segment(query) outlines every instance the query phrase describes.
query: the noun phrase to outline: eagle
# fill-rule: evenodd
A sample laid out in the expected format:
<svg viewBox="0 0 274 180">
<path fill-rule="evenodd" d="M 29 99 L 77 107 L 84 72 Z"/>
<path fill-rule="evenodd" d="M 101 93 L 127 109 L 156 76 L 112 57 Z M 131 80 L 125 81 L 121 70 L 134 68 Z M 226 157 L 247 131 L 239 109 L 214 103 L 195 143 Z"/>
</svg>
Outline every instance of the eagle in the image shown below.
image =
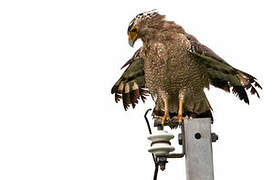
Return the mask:
<svg viewBox="0 0 274 180">
<path fill-rule="evenodd" d="M 122 98 L 124 109 L 127 110 L 130 105 L 134 108 L 140 99 L 145 100 L 149 93 L 155 102 L 153 113 L 154 117 L 160 119 L 162 124 L 171 118 L 180 123 L 188 118 L 209 117 L 213 120 L 210 104 L 204 92 L 205 88 L 209 89 L 209 86 L 212 85 L 225 91 L 234 93 L 240 99 L 249 105 L 249 99 L 247 93 L 250 89 L 250 94 L 255 94 L 260 98 L 256 88 L 262 88 L 254 76 L 233 67 L 210 49 L 198 41 L 193 35 L 189 34 L 179 25 L 172 21 L 166 20 L 164 15 L 159 14 L 156 10 L 139 13 L 130 23 L 128 27 L 128 43 L 132 48 L 137 39 L 141 39 L 144 45 L 136 51 L 132 58 L 129 59 L 122 68 L 127 67 L 122 75 L 112 88 L 110 93 L 115 94 L 115 101 L 117 102 Z"/>
</svg>

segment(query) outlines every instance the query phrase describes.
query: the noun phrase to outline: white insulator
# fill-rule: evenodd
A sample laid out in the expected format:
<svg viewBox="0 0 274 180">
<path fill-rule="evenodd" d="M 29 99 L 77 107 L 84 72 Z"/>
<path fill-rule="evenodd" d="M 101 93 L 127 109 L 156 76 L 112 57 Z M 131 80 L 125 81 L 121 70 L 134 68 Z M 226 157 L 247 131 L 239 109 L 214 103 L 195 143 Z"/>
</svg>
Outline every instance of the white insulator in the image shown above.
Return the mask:
<svg viewBox="0 0 274 180">
<path fill-rule="evenodd" d="M 151 146 L 148 150 L 149 152 L 153 153 L 157 156 L 161 156 L 166 155 L 175 150 L 175 148 L 174 147 L 170 145 L 170 140 L 174 138 L 174 135 L 171 134 L 166 131 L 162 130 L 160 130 L 156 132 L 156 133 L 149 136 L 148 135 L 148 139 L 152 141 Z"/>
</svg>

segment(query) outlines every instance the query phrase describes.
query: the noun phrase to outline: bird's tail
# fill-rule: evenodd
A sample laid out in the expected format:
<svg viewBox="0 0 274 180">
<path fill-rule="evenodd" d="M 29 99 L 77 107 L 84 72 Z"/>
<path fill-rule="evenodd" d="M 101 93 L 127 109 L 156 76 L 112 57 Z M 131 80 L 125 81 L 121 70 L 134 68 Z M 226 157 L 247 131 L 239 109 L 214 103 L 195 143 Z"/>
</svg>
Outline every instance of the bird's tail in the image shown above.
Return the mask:
<svg viewBox="0 0 274 180">
<path fill-rule="evenodd" d="M 213 122 L 212 109 L 210 104 L 204 92 L 205 91 L 199 91 L 199 92 L 187 94 L 185 95 L 184 100 L 187 103 L 184 103 L 184 113 L 189 116 L 195 118 L 204 118 L 208 117 L 211 118 L 213 124 Z"/>
</svg>

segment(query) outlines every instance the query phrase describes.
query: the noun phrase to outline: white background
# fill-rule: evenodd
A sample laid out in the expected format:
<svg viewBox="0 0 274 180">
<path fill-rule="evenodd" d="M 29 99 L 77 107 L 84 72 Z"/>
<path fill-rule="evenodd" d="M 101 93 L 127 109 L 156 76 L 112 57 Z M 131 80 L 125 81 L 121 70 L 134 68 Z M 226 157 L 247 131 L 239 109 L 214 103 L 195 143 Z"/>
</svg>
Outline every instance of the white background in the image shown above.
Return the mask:
<svg viewBox="0 0 274 180">
<path fill-rule="evenodd" d="M 146 10 L 157 9 L 163 14 L 167 15 L 167 20 L 173 20 L 184 27 L 186 31 L 194 35 L 203 43 L 212 49 L 232 65 L 255 76 L 263 87 L 261 99 L 251 96 L 249 106 L 238 100 L 235 96 L 213 88 L 206 92 L 214 110 L 215 123 L 212 130 L 219 134 L 220 141 L 213 145 L 214 153 L 215 179 L 219 180 L 244 179 L 273 179 L 273 154 L 274 150 L 273 143 L 274 132 L 273 113 L 273 36 L 273 5 L 271 0 L 251 1 L 238 0 L 222 1 L 218 0 L 206 1 L 150 1 L 146 0 L 130 1 L 109 1 L 101 0 L 97 2 L 87 1 L 56 0 L 38 1 L 0 1 L 0 180 L 50 180 L 137 179 L 152 180 L 154 166 L 148 151 L 147 128 L 142 116 L 146 109 L 154 106 L 151 98 L 145 104 L 140 103 L 135 110 L 124 111 L 121 103 L 116 104 L 109 90 L 122 73 L 120 68 L 141 45 L 140 41 L 136 43 L 134 49 L 128 46 L 126 33 L 128 24 L 136 14 Z M 185 179 L 184 160 L 178 159 L 169 161 L 166 172 L 159 172 L 159 180 L 176 179 Z"/>
</svg>

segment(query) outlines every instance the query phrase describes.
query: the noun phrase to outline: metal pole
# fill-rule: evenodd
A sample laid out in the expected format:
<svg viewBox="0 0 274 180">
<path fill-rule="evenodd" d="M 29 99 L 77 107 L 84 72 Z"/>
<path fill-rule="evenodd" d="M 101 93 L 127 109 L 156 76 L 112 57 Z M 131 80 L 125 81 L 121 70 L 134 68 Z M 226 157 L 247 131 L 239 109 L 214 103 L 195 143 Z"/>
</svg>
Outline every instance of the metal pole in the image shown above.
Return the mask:
<svg viewBox="0 0 274 180">
<path fill-rule="evenodd" d="M 186 172 L 186 180 L 214 180 L 213 161 L 212 147 L 211 130 L 211 118 L 198 118 L 194 119 L 185 120 L 182 129 L 182 134 L 184 135 L 185 145 L 184 149 L 185 154 Z"/>
</svg>

